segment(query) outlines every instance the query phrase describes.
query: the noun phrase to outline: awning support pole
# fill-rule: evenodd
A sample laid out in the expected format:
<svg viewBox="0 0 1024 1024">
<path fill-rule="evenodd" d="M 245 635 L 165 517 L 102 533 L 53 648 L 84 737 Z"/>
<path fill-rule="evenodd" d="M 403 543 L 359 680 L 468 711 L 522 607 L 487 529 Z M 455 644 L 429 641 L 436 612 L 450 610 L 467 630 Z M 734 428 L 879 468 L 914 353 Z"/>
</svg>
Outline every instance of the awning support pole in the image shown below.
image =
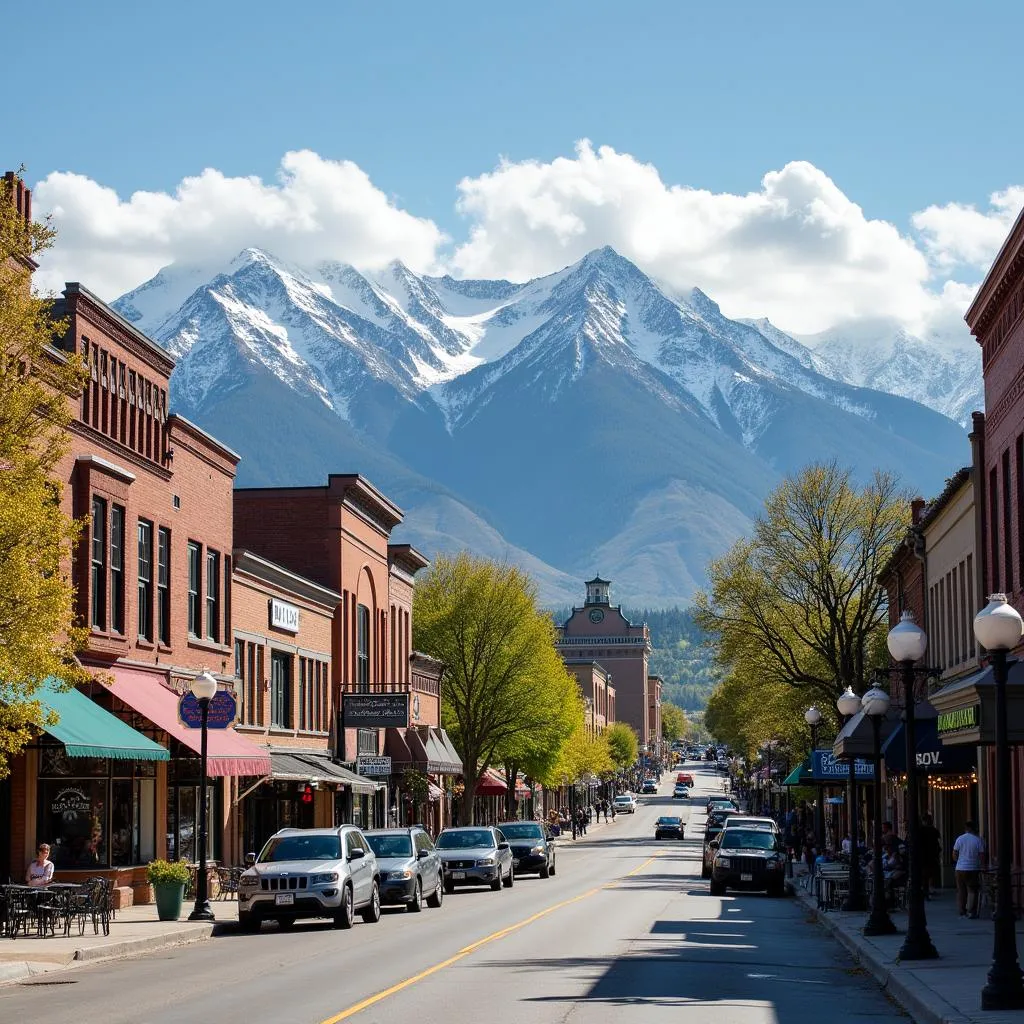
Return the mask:
<svg viewBox="0 0 1024 1024">
<path fill-rule="evenodd" d="M 247 796 L 265 782 L 270 780 L 272 776 L 268 774 L 259 779 L 258 781 L 237 796 L 233 801 L 232 806 L 236 806 Z"/>
</svg>

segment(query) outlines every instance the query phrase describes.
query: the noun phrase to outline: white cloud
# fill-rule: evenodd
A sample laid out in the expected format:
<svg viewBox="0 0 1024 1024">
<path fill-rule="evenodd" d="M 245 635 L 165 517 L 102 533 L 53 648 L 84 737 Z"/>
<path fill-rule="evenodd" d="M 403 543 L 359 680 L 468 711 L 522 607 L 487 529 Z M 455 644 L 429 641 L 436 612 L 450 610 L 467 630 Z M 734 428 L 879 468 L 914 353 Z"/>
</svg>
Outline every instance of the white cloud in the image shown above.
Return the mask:
<svg viewBox="0 0 1024 1024">
<path fill-rule="evenodd" d="M 444 235 L 432 221 L 417 217 L 397 207 L 354 162 L 326 160 L 310 150 L 285 153 L 276 183 L 265 183 L 256 177 L 227 177 L 213 168 L 183 180 L 172 194 L 140 191 L 123 201 L 113 190 L 77 173 L 53 172 L 36 185 L 34 197 L 36 211 L 51 213 L 59 233 L 56 247 L 46 258 L 37 284 L 58 291 L 66 280 L 79 280 L 109 300 L 137 285 L 173 261 L 188 263 L 223 260 L 250 246 L 261 247 L 287 260 L 308 265 L 330 257 L 372 269 L 398 257 L 417 270 L 434 269 Z"/>
<path fill-rule="evenodd" d="M 963 339 L 962 315 L 985 269 L 1024 202 L 1024 186 L 993 194 L 988 211 L 954 203 L 924 209 L 911 217 L 912 232 L 868 216 L 820 168 L 798 160 L 765 174 L 759 188 L 746 194 L 717 193 L 664 182 L 656 168 L 627 154 L 581 141 L 572 156 L 549 161 L 502 162 L 491 172 L 459 182 L 457 208 L 466 220 L 467 236 L 452 248 L 435 222 L 398 207 L 353 162 L 328 160 L 308 150 L 284 155 L 276 183 L 253 177 L 227 177 L 212 168 L 182 181 L 173 193 L 137 192 L 124 201 L 112 190 L 81 175 L 55 171 L 36 186 L 36 209 L 53 213 L 60 237 L 40 276 L 43 285 L 59 289 L 64 280 L 81 280 L 107 299 L 125 292 L 173 261 L 184 264 L 225 259 L 252 245 L 303 266 L 330 258 L 373 269 L 397 257 L 419 271 L 446 267 L 464 276 L 497 276 L 523 280 L 558 269 L 607 243 L 674 289 L 702 288 L 732 316 L 767 316 L 784 329 L 809 334 L 852 319 L 890 317 L 919 333 Z"/>
<path fill-rule="evenodd" d="M 962 264 L 974 267 L 982 271 L 987 270 L 1024 204 L 1024 187 L 1014 186 L 992 194 L 989 198 L 990 209 L 986 212 L 980 211 L 973 205 L 950 203 L 940 206 L 933 205 L 914 214 L 912 220 L 915 228 L 921 233 L 926 251 L 939 268 L 950 268 Z"/>
</svg>

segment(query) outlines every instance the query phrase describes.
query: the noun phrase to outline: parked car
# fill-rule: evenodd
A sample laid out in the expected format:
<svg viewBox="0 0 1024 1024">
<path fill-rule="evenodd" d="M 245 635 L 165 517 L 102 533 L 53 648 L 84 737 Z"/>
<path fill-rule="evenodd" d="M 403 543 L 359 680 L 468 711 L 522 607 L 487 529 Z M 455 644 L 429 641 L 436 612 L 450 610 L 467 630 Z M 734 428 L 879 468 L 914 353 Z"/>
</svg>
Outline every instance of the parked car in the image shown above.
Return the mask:
<svg viewBox="0 0 1024 1024">
<path fill-rule="evenodd" d="M 678 798 L 689 798 L 689 788 L 684 784 L 678 783 L 674 786 L 673 795 L 673 799 Z"/>
<path fill-rule="evenodd" d="M 291 927 L 298 918 L 330 918 L 338 928 L 351 928 L 357 910 L 365 922 L 376 923 L 381 917 L 380 880 L 376 857 L 360 830 L 356 826 L 345 825 L 328 829 L 283 829 L 271 836 L 258 855 L 247 854 L 247 867 L 240 877 L 238 894 L 239 926 L 244 931 L 257 931 L 264 920 L 275 920 L 283 930 Z"/>
<path fill-rule="evenodd" d="M 710 814 L 713 810 L 723 808 L 731 808 L 737 811 L 739 810 L 737 802 L 733 799 L 729 797 L 719 796 L 713 796 L 708 798 L 706 805 L 706 812 Z"/>
<path fill-rule="evenodd" d="M 681 772 L 677 774 L 676 782 L 684 784 L 688 787 L 692 787 L 694 784 L 694 778 L 691 772 Z"/>
<path fill-rule="evenodd" d="M 555 845 L 544 826 L 534 821 L 516 821 L 499 824 L 498 828 L 510 844 L 513 858 L 513 868 L 516 874 L 538 873 L 541 878 L 546 878 L 556 873 L 556 850 Z"/>
<path fill-rule="evenodd" d="M 647 778 L 642 781 L 641 792 L 643 794 L 657 794 L 658 781 L 654 778 Z"/>
<path fill-rule="evenodd" d="M 781 834 L 781 829 L 774 819 L 767 817 L 760 817 L 738 814 L 726 816 L 723 822 L 723 829 L 738 827 L 771 831 L 777 834 Z"/>
<path fill-rule="evenodd" d="M 765 890 L 769 896 L 778 897 L 784 895 L 785 851 L 781 838 L 768 829 L 739 828 L 725 828 L 718 839 L 711 844 L 714 849 L 710 887 L 710 894 L 718 896 L 724 895 L 729 888 L 747 890 Z"/>
<path fill-rule="evenodd" d="M 685 825 L 680 817 L 676 816 L 660 816 L 655 823 L 655 839 L 684 839 Z"/>
<path fill-rule="evenodd" d="M 375 855 L 380 873 L 380 892 L 382 905 L 405 905 L 410 912 L 419 912 L 423 908 L 424 896 L 428 905 L 439 909 L 443 903 L 444 883 L 441 859 L 430 837 L 421 826 L 366 831 L 363 835 Z"/>
<path fill-rule="evenodd" d="M 617 813 L 635 813 L 636 807 L 636 801 L 632 794 L 624 793 L 616 795 L 613 802 Z"/>
<path fill-rule="evenodd" d="M 703 840 L 701 877 L 706 879 L 711 877 L 711 870 L 714 852 L 710 844 L 718 838 L 723 829 L 724 822 L 730 817 L 739 814 L 734 808 L 723 808 L 711 812 L 706 822 Z"/>
<path fill-rule="evenodd" d="M 442 861 L 445 891 L 451 894 L 458 885 L 488 885 L 496 891 L 514 886 L 514 868 L 511 847 L 505 836 L 496 827 L 463 826 L 443 829 L 435 844 Z"/>
</svg>

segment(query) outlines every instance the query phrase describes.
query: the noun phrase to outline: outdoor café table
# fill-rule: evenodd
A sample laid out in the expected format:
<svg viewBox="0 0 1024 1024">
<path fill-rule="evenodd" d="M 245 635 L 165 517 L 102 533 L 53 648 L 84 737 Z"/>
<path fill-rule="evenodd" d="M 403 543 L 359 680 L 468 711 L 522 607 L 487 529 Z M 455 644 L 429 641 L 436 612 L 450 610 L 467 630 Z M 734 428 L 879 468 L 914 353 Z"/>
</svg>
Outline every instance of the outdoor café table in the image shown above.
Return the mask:
<svg viewBox="0 0 1024 1024">
<path fill-rule="evenodd" d="M 25 910 L 36 919 L 37 927 L 37 934 L 41 937 L 46 933 L 38 927 L 40 908 L 52 898 L 48 892 L 48 887 L 40 886 L 31 886 L 20 884 L 12 884 L 4 887 L 5 891 L 5 928 L 12 938 L 16 938 L 16 923 L 12 916 L 17 910 L 11 906 L 25 900 Z"/>
</svg>

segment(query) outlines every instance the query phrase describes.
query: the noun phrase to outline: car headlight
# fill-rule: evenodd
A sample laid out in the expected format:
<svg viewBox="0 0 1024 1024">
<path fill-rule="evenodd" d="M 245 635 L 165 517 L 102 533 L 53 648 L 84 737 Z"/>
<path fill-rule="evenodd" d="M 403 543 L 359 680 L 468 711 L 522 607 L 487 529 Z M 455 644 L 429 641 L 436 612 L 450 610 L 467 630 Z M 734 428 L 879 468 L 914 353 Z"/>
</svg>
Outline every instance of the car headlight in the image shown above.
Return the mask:
<svg viewBox="0 0 1024 1024">
<path fill-rule="evenodd" d="M 717 866 L 727 868 L 731 866 L 731 859 L 728 857 L 719 856 L 716 861 Z"/>
<path fill-rule="evenodd" d="M 543 845 L 537 845 L 532 847 L 530 852 L 534 855 L 542 855 L 545 851 Z"/>
<path fill-rule="evenodd" d="M 491 857 L 483 858 L 476 861 L 477 866 L 490 867 L 494 866 L 495 862 L 495 859 L 492 855 Z"/>
<path fill-rule="evenodd" d="M 777 860 L 772 859 L 767 861 L 766 866 L 767 870 L 777 870 L 781 868 L 781 862 Z"/>
<path fill-rule="evenodd" d="M 333 872 L 329 873 L 313 874 L 310 879 L 311 884 L 324 884 L 336 882 L 338 881 L 339 877 L 338 873 Z"/>
<path fill-rule="evenodd" d="M 387 877 L 391 880 L 410 880 L 413 876 L 412 870 L 407 869 L 402 870 L 395 870 L 388 872 Z"/>
<path fill-rule="evenodd" d="M 250 876 L 242 875 L 239 880 L 239 885 L 242 887 L 258 887 L 260 879 L 254 875 Z"/>
</svg>

